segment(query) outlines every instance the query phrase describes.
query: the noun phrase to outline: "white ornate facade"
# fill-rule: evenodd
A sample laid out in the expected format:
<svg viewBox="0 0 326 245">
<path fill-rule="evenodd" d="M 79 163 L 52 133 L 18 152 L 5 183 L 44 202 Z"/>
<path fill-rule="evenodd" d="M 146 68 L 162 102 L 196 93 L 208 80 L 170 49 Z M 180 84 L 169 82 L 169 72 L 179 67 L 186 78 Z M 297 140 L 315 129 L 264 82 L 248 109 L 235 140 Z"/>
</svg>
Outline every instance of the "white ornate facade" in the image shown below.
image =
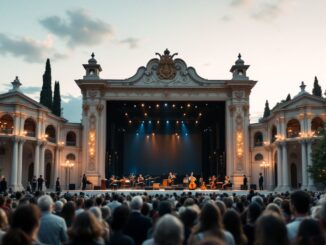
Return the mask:
<svg viewBox="0 0 326 245">
<path fill-rule="evenodd" d="M 200 77 L 192 67 L 188 67 L 182 59 L 175 59 L 167 53 L 163 54 L 160 59 L 151 59 L 145 67 L 140 67 L 134 76 L 127 79 L 117 80 L 100 78 L 100 73 L 102 69 L 93 56 L 84 67 L 87 73 L 83 78 L 75 81 L 81 90 L 83 97 L 82 107 L 83 111 L 81 124 L 68 123 L 65 119 L 55 116 L 45 107 L 21 93 L 15 83 L 13 90 L 0 96 L 0 166 L 1 174 L 7 177 L 10 186 L 16 189 L 22 189 L 33 175 L 37 176 L 42 175 L 48 180 L 48 188 L 53 187 L 56 177 L 60 177 L 62 186 L 66 187 L 68 182 L 73 183 L 79 188 L 81 175 L 85 173 L 94 185 L 100 185 L 100 181 L 105 178 L 106 144 L 106 125 L 108 117 L 106 107 L 108 101 L 128 100 L 133 101 L 225 101 L 226 174 L 230 176 L 235 188 L 239 188 L 242 183 L 242 177 L 245 173 L 249 178 L 249 183 L 258 183 L 258 172 L 264 172 L 266 186 L 271 189 L 275 187 L 281 190 L 290 188 L 292 159 L 296 152 L 296 160 L 297 182 L 302 183 L 302 187 L 309 187 L 313 184 L 306 172 L 306 166 L 311 163 L 309 156 L 314 128 L 313 118 L 319 118 L 318 123 L 326 121 L 326 104 L 325 99 L 316 97 L 304 92 L 289 102 L 283 103 L 274 108 L 272 115 L 260 123 L 250 125 L 249 118 L 249 101 L 250 93 L 256 82 L 247 77 L 246 72 L 249 66 L 244 64 L 241 55 L 231 68 L 232 76 L 231 80 L 208 80 Z M 295 136 L 285 137 L 288 132 L 287 125 L 292 118 L 299 121 L 300 129 Z M 168 57 L 176 69 L 165 72 L 161 66 L 162 57 Z M 253 140 L 258 131 L 261 135 L 259 144 Z M 255 159 L 256 155 L 261 153 L 262 157 Z M 267 167 L 261 168 L 263 160 Z M 274 127 L 274 135 L 270 134 Z"/>
</svg>

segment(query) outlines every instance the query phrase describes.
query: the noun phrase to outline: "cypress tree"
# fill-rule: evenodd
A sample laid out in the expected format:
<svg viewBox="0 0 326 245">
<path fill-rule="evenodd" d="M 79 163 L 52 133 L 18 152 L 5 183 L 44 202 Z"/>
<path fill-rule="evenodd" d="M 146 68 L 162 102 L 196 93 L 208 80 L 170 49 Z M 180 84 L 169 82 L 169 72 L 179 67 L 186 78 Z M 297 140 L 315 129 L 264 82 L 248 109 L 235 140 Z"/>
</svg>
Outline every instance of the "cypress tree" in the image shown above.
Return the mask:
<svg viewBox="0 0 326 245">
<path fill-rule="evenodd" d="M 312 92 L 313 95 L 317 96 L 322 97 L 322 90 L 320 85 L 319 85 L 317 77 L 315 75 L 314 86 Z"/>
<path fill-rule="evenodd" d="M 52 110 L 53 114 L 57 115 L 57 116 L 61 117 L 61 100 L 60 89 L 60 85 L 58 81 L 55 82 L 54 91 L 53 101 Z"/>
<path fill-rule="evenodd" d="M 289 93 L 286 98 L 286 102 L 291 100 L 291 95 Z"/>
<path fill-rule="evenodd" d="M 266 100 L 264 112 L 263 118 L 265 118 L 269 116 L 270 114 L 270 110 L 268 100 Z"/>
<path fill-rule="evenodd" d="M 50 61 L 51 60 L 47 59 L 46 64 L 45 71 L 43 75 L 43 82 L 42 89 L 40 95 L 40 103 L 50 109 L 52 108 L 52 97 L 51 78 L 51 70 Z"/>
</svg>

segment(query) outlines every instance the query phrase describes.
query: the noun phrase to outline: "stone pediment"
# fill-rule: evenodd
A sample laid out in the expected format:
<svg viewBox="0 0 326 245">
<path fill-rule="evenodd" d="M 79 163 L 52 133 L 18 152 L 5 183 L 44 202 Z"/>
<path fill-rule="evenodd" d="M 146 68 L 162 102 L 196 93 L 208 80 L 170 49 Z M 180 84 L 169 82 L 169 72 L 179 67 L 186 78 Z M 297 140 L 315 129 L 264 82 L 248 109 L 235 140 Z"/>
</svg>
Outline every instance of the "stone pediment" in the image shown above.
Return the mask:
<svg viewBox="0 0 326 245">
<path fill-rule="evenodd" d="M 200 87 L 205 86 L 220 87 L 226 85 L 226 80 L 211 80 L 205 79 L 199 76 L 196 71 L 193 67 L 188 67 L 186 63 L 181 59 L 172 59 L 175 54 L 169 56 L 168 61 L 164 63 L 164 55 L 159 55 L 160 59 L 155 58 L 150 60 L 145 67 L 140 67 L 137 71 L 135 75 L 129 78 L 122 80 L 117 80 L 111 79 L 107 80 L 108 86 L 121 86 L 144 87 Z"/>
<path fill-rule="evenodd" d="M 297 109 L 303 107 L 308 107 L 306 106 L 313 107 L 326 106 L 326 100 L 323 98 L 318 97 L 310 94 L 308 93 L 304 93 L 304 94 L 294 97 L 293 99 L 287 102 L 279 103 L 278 106 L 277 104 L 273 110 L 275 112 L 281 110 L 286 110 Z"/>
<path fill-rule="evenodd" d="M 0 104 L 19 105 L 29 108 L 34 109 L 38 109 L 49 110 L 48 108 L 42 105 L 36 101 L 32 99 L 20 92 L 14 91 L 15 92 L 10 92 L 3 94 L 0 95 Z"/>
</svg>

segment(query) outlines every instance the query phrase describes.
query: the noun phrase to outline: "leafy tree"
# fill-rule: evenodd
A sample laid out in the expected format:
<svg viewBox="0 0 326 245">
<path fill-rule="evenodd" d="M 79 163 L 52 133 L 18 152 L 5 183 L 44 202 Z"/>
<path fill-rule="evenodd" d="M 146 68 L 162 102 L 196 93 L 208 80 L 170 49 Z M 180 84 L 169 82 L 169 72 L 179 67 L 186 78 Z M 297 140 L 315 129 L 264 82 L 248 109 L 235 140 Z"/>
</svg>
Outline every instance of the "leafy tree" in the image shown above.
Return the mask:
<svg viewBox="0 0 326 245">
<path fill-rule="evenodd" d="M 61 117 L 61 100 L 60 89 L 60 85 L 58 81 L 55 82 L 54 91 L 53 101 L 52 110 L 53 114 L 57 115 L 57 116 Z"/>
<path fill-rule="evenodd" d="M 319 85 L 317 77 L 315 75 L 314 86 L 312 92 L 313 95 L 317 96 L 322 97 L 322 90 L 320 85 Z"/>
<path fill-rule="evenodd" d="M 286 98 L 286 102 L 291 100 L 291 95 L 289 93 Z"/>
<path fill-rule="evenodd" d="M 52 108 L 52 97 L 51 78 L 51 68 L 50 61 L 51 60 L 47 59 L 46 64 L 45 71 L 43 75 L 43 82 L 42 89 L 40 95 L 40 103 L 50 109 Z"/>
<path fill-rule="evenodd" d="M 312 161 L 312 165 L 308 167 L 308 171 L 313 179 L 314 179 L 315 183 L 326 185 L 326 133 L 326 128 L 324 125 L 324 128 L 318 130 L 318 135 L 322 137 L 319 139 L 312 149 L 311 157 Z"/>
<path fill-rule="evenodd" d="M 264 118 L 268 117 L 270 114 L 270 110 L 268 100 L 266 100 L 265 105 L 263 117 Z"/>
</svg>

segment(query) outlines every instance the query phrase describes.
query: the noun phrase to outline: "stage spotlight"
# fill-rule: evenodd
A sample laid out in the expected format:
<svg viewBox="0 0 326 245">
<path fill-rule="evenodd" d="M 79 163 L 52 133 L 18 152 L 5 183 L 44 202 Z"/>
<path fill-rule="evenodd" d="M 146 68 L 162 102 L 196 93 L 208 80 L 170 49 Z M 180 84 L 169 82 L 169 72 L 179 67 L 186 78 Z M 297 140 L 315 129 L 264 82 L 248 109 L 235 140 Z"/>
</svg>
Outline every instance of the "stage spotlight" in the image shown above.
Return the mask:
<svg viewBox="0 0 326 245">
<path fill-rule="evenodd" d="M 197 109 L 198 107 L 196 104 L 195 108 Z"/>
<path fill-rule="evenodd" d="M 138 107 L 136 106 L 138 105 L 134 104 L 134 108 Z"/>
<path fill-rule="evenodd" d="M 166 103 L 163 105 L 166 107 L 169 105 Z"/>
<path fill-rule="evenodd" d="M 156 108 L 159 108 L 159 104 L 156 104 Z"/>
<path fill-rule="evenodd" d="M 183 109 L 183 106 L 180 106 L 181 109 Z"/>
<path fill-rule="evenodd" d="M 149 139 L 149 135 L 147 135 L 146 138 Z"/>
<path fill-rule="evenodd" d="M 187 104 L 188 109 L 190 107 L 192 106 L 189 104 Z"/>
<path fill-rule="evenodd" d="M 144 107 L 146 105 L 143 103 L 142 102 L 141 107 Z"/>
<path fill-rule="evenodd" d="M 158 119 L 157 124 L 160 124 L 160 121 Z"/>
<path fill-rule="evenodd" d="M 183 116 L 186 116 L 186 113 L 183 113 Z"/>
<path fill-rule="evenodd" d="M 176 124 L 179 124 L 179 121 L 176 121 Z"/>
<path fill-rule="evenodd" d="M 200 118 L 202 115 L 202 113 L 199 113 Z"/>
<path fill-rule="evenodd" d="M 166 123 L 169 124 L 169 120 L 167 120 Z"/>
<path fill-rule="evenodd" d="M 136 136 L 139 136 L 139 133 L 136 133 Z"/>
<path fill-rule="evenodd" d="M 176 136 L 178 136 L 178 133 L 175 133 Z"/>
<path fill-rule="evenodd" d="M 133 121 L 129 120 L 129 124 L 133 123 L 131 122 Z"/>
<path fill-rule="evenodd" d="M 149 104 L 148 108 L 151 109 L 151 106 Z"/>
<path fill-rule="evenodd" d="M 182 124 L 184 124 L 184 121 L 181 121 Z"/>
<path fill-rule="evenodd" d="M 153 123 L 151 122 L 153 121 L 149 121 L 149 124 Z"/>
<path fill-rule="evenodd" d="M 172 107 L 175 108 L 175 104 L 173 104 Z"/>
<path fill-rule="evenodd" d="M 128 113 L 126 111 L 125 116 L 128 116 Z"/>
<path fill-rule="evenodd" d="M 185 136 L 188 136 L 188 133 L 185 133 Z"/>
<path fill-rule="evenodd" d="M 198 121 L 196 119 L 195 123 L 198 124 Z"/>
<path fill-rule="evenodd" d="M 146 118 L 148 114 L 146 113 L 144 113 L 144 115 Z"/>
<path fill-rule="evenodd" d="M 155 136 L 155 133 L 152 133 L 152 136 Z"/>
<path fill-rule="evenodd" d="M 142 121 L 142 124 L 144 124 L 144 121 Z"/>
</svg>

